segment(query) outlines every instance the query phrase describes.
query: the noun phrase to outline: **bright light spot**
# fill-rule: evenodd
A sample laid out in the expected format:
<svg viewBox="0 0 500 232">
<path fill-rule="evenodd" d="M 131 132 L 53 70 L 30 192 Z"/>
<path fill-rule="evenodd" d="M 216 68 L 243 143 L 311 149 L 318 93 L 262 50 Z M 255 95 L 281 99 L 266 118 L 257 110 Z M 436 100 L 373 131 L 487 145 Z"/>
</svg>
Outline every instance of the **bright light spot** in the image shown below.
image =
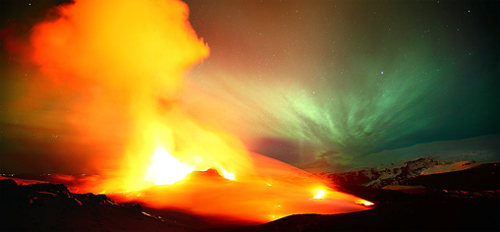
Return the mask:
<svg viewBox="0 0 500 232">
<path fill-rule="evenodd" d="M 358 204 L 363 205 L 369 207 L 367 206 L 372 206 L 375 204 L 373 203 L 365 200 L 361 200 L 355 203 Z"/>
<path fill-rule="evenodd" d="M 317 193 L 313 198 L 316 199 L 323 199 L 325 194 L 325 191 L 321 190 L 318 190 Z"/>
<path fill-rule="evenodd" d="M 273 185 L 269 183 L 266 185 L 271 186 Z"/>
<path fill-rule="evenodd" d="M 170 155 L 166 149 L 160 146 L 155 150 L 152 160 L 152 164 L 148 168 L 145 178 L 146 181 L 151 181 L 158 185 L 173 184 L 183 179 L 190 173 L 195 170 L 195 169 L 184 163 L 175 158 L 174 156 Z"/>
<path fill-rule="evenodd" d="M 226 179 L 231 180 L 235 180 L 235 174 L 233 173 L 231 173 L 225 170 L 224 168 L 220 167 L 220 168 L 223 173 L 223 177 Z"/>
</svg>

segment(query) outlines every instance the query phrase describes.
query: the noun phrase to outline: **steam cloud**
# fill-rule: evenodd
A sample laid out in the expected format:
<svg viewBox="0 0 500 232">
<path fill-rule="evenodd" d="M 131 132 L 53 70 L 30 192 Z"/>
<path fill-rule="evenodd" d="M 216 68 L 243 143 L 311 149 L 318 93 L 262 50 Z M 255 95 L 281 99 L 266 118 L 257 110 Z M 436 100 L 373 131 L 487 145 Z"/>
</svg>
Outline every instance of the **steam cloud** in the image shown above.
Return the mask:
<svg viewBox="0 0 500 232">
<path fill-rule="evenodd" d="M 202 161 L 200 165 L 222 167 L 226 163 L 248 159 L 241 142 L 206 123 L 200 123 L 183 110 L 179 95 L 184 89 L 184 77 L 191 66 L 201 61 L 209 55 L 209 48 L 195 33 L 188 21 L 188 8 L 185 3 L 172 0 L 160 1 L 101 1 L 90 0 L 60 5 L 52 13 L 48 19 L 32 27 L 29 43 L 18 49 L 11 45 L 10 50 L 24 59 L 24 66 L 20 69 L 27 70 L 32 65 L 30 75 L 22 83 L 26 91 L 6 107 L 11 117 L 16 119 L 15 125 L 11 125 L 18 134 L 7 137 L 14 140 L 25 139 L 27 144 L 36 144 L 46 148 L 38 152 L 38 159 L 47 162 L 46 167 L 40 166 L 31 159 L 23 159 L 15 151 L 5 158 L 18 160 L 19 166 L 33 172 L 46 171 L 68 173 L 94 173 L 120 175 L 124 173 L 134 179 L 142 178 L 156 148 L 162 146 L 175 153 L 183 162 Z M 251 162 L 238 162 L 248 170 Z M 22 42 L 15 41 L 9 44 L 19 46 Z M 25 136 L 35 131 L 35 136 Z"/>
<path fill-rule="evenodd" d="M 27 64 L 34 65 L 35 78 L 25 82 L 27 93 L 9 105 L 8 110 L 18 117 L 26 112 L 21 121 L 27 132 L 46 132 L 39 137 L 29 137 L 25 144 L 48 143 L 42 138 L 50 133 L 53 161 L 42 156 L 38 159 L 68 167 L 64 169 L 50 168 L 51 172 L 66 173 L 69 168 L 74 173 L 96 174 L 88 177 L 64 177 L 74 192 L 108 193 L 117 202 L 137 201 L 149 207 L 164 209 L 174 208 L 198 214 L 234 218 L 244 221 L 263 222 L 298 213 L 338 213 L 365 210 L 363 199 L 337 191 L 309 173 L 276 160 L 257 154 L 250 153 L 236 137 L 223 131 L 220 122 L 199 119 L 211 117 L 218 107 L 217 102 L 205 110 L 189 111 L 183 102 L 186 70 L 208 56 L 209 48 L 196 35 L 188 22 L 188 8 L 183 2 L 171 0 L 163 1 L 104 1 L 90 0 L 61 5 L 56 10 L 57 16 L 33 26 L 29 44 L 23 49 Z M 220 174 L 209 177 L 190 175 L 195 170 L 206 170 L 214 169 Z M 23 166 L 29 168 L 36 167 L 32 159 Z M 11 139 L 27 138 L 25 134 Z M 313 198 L 318 192 L 322 193 L 320 197 Z M 10 153 L 16 160 L 21 158 Z"/>
</svg>

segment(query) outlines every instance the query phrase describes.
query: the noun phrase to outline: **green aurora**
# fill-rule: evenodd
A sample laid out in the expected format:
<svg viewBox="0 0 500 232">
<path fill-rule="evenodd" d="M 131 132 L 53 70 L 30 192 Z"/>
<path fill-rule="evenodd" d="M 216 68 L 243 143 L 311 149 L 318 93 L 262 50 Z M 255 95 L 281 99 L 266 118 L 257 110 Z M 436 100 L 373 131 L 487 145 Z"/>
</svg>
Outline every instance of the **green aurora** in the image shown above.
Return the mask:
<svg viewBox="0 0 500 232">
<path fill-rule="evenodd" d="M 190 9 L 190 21 L 198 36 L 203 37 L 210 48 L 210 57 L 190 71 L 186 80 L 187 86 L 179 104 L 195 117 L 211 124 L 218 124 L 240 138 L 250 150 L 299 166 L 325 160 L 334 170 L 368 165 L 367 157 L 371 154 L 437 141 L 456 140 L 491 135 L 498 141 L 500 115 L 499 92 L 499 1 L 263 1 L 185 0 Z M 11 106 L 28 91 L 25 81 L 34 71 L 30 69 L 21 72 L 12 55 L 6 55 L 4 42 L 13 25 L 25 30 L 43 18 L 44 12 L 58 1 L 2 2 L 2 38 L 0 90 L 0 121 L 1 125 L 0 150 L 3 171 L 54 171 L 65 172 L 78 170 L 77 166 L 55 165 L 57 141 L 75 136 L 67 132 L 68 121 L 54 119 L 64 115 L 66 101 L 46 93 L 45 98 L 35 99 L 41 106 L 37 112 L 27 112 Z M 84 159 L 83 149 L 72 147 L 67 151 L 80 154 L 64 162 L 79 163 Z M 396 159 L 395 155 L 381 156 L 379 162 L 391 162 Z M 33 159 L 29 166 L 19 160 Z M 492 151 L 498 160 L 498 146 Z"/>
<path fill-rule="evenodd" d="M 416 2 L 376 1 L 279 1 L 263 2 L 245 1 L 233 3 L 216 1 L 199 6 L 197 1 L 192 4 L 192 24 L 200 36 L 205 37 L 213 52 L 206 62 L 193 70 L 190 75 L 194 83 L 207 94 L 194 100 L 188 96 L 196 104 L 214 100 L 223 103 L 226 112 L 219 120 L 226 123 L 228 129 L 241 136 L 252 149 L 287 162 L 299 164 L 326 158 L 329 164 L 338 168 L 365 165 L 364 158 L 369 154 L 433 141 L 452 140 L 499 133 L 499 107 L 498 2 L 456 2 L 436 1 Z M 213 12 L 217 12 L 209 15 L 210 21 L 200 20 L 201 11 Z M 381 162 L 390 162 L 395 157 L 385 157 Z M 217 26 L 207 26 L 208 22 Z"/>
</svg>

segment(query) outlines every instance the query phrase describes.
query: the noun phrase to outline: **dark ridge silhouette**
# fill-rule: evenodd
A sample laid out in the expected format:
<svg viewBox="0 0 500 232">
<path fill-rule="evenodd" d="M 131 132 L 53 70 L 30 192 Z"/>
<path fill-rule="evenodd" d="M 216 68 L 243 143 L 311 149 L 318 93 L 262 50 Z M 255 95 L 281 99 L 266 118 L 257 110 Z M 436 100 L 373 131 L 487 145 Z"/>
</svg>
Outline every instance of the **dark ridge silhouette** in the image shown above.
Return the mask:
<svg viewBox="0 0 500 232">
<path fill-rule="evenodd" d="M 61 184 L 43 183 L 27 185 L 19 185 L 12 179 L 0 179 L 0 193 L 1 231 L 500 231 L 500 191 L 499 164 L 475 165 L 467 170 L 420 176 L 414 176 L 399 180 L 404 184 L 424 186 L 426 191 L 413 194 L 379 188 L 345 184 L 340 188 L 375 203 L 371 210 L 335 215 L 317 215 L 313 214 L 293 215 L 261 225 L 245 226 L 220 226 L 209 216 L 192 215 L 181 212 L 156 210 L 132 203 L 119 204 L 102 195 L 71 193 L 66 186 Z M 205 178 L 220 178 L 215 171 L 204 173 L 194 173 Z"/>
</svg>

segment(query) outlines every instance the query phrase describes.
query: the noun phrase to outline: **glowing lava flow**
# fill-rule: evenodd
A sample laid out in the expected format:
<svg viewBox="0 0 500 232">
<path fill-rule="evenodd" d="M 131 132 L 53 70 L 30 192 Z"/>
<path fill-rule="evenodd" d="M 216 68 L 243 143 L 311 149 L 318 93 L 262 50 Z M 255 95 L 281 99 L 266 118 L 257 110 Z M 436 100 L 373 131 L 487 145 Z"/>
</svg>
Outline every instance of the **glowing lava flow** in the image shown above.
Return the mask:
<svg viewBox="0 0 500 232">
<path fill-rule="evenodd" d="M 280 161 L 257 154 L 250 153 L 236 137 L 220 130 L 218 126 L 204 124 L 196 117 L 205 117 L 209 112 L 193 116 L 182 107 L 182 81 L 186 69 L 206 58 L 209 53 L 208 46 L 196 36 L 187 19 L 188 9 L 186 4 L 175 0 L 155 1 L 87 0 L 59 6 L 57 10 L 61 17 L 37 24 L 32 31 L 30 56 L 33 62 L 40 67 L 41 75 L 47 82 L 39 86 L 34 81 L 33 92 L 41 87 L 51 89 L 48 99 L 71 99 L 66 103 L 68 110 L 61 114 L 73 127 L 77 146 L 84 148 L 97 148 L 88 152 L 93 161 L 88 166 L 99 170 L 100 174 L 86 182 L 78 182 L 77 189 L 82 192 L 106 193 L 118 202 L 136 201 L 151 208 L 180 210 L 201 215 L 217 216 L 238 221 L 255 222 L 264 222 L 297 213 L 311 213 L 330 214 L 365 210 L 368 203 L 362 199 L 336 190 L 311 174 Z M 201 171 L 208 168 L 215 170 L 219 175 Z"/>
<path fill-rule="evenodd" d="M 195 169 L 186 164 L 181 162 L 173 156 L 168 153 L 166 149 L 160 146 L 155 150 L 154 155 L 152 159 L 152 164 L 148 168 L 145 178 L 146 181 L 152 181 L 155 185 L 173 184 L 180 180 L 184 179 L 188 174 L 195 170 Z"/>
<path fill-rule="evenodd" d="M 276 219 L 293 214 L 313 213 L 318 214 L 330 214 L 351 212 L 364 210 L 373 203 L 346 193 L 337 191 L 334 186 L 328 185 L 313 175 L 287 164 L 259 154 L 250 154 L 254 165 L 260 167 L 249 174 L 239 175 L 236 181 L 231 181 L 224 177 L 224 173 L 218 170 L 219 175 L 215 175 L 207 170 L 198 171 L 188 167 L 183 174 L 178 176 L 184 177 L 173 184 L 151 186 L 137 191 L 110 195 L 114 199 L 120 202 L 138 202 L 147 207 L 169 210 L 175 209 L 199 215 L 208 215 L 221 221 L 229 220 L 233 223 L 261 223 Z M 175 169 L 187 166 L 175 159 Z M 159 165 L 158 168 L 165 168 L 169 165 Z"/>
<path fill-rule="evenodd" d="M 325 195 L 325 191 L 321 190 L 318 190 L 317 193 L 313 198 L 316 199 L 323 199 L 324 195 Z"/>
<path fill-rule="evenodd" d="M 199 171 L 206 171 L 213 167 L 208 167 L 201 170 L 198 170 L 191 166 L 187 164 L 182 162 L 172 155 L 163 147 L 159 146 L 155 151 L 152 160 L 152 164 L 148 168 L 144 181 L 152 181 L 156 185 L 171 185 L 185 178 L 187 175 L 196 170 Z M 222 171 L 222 176 L 226 179 L 231 180 L 235 180 L 235 174 L 227 171 L 222 167 L 218 167 L 219 170 Z"/>
<path fill-rule="evenodd" d="M 374 204 L 375 203 L 365 200 L 361 200 L 356 203 L 360 204 L 368 207 L 370 206 L 373 206 Z"/>
</svg>

